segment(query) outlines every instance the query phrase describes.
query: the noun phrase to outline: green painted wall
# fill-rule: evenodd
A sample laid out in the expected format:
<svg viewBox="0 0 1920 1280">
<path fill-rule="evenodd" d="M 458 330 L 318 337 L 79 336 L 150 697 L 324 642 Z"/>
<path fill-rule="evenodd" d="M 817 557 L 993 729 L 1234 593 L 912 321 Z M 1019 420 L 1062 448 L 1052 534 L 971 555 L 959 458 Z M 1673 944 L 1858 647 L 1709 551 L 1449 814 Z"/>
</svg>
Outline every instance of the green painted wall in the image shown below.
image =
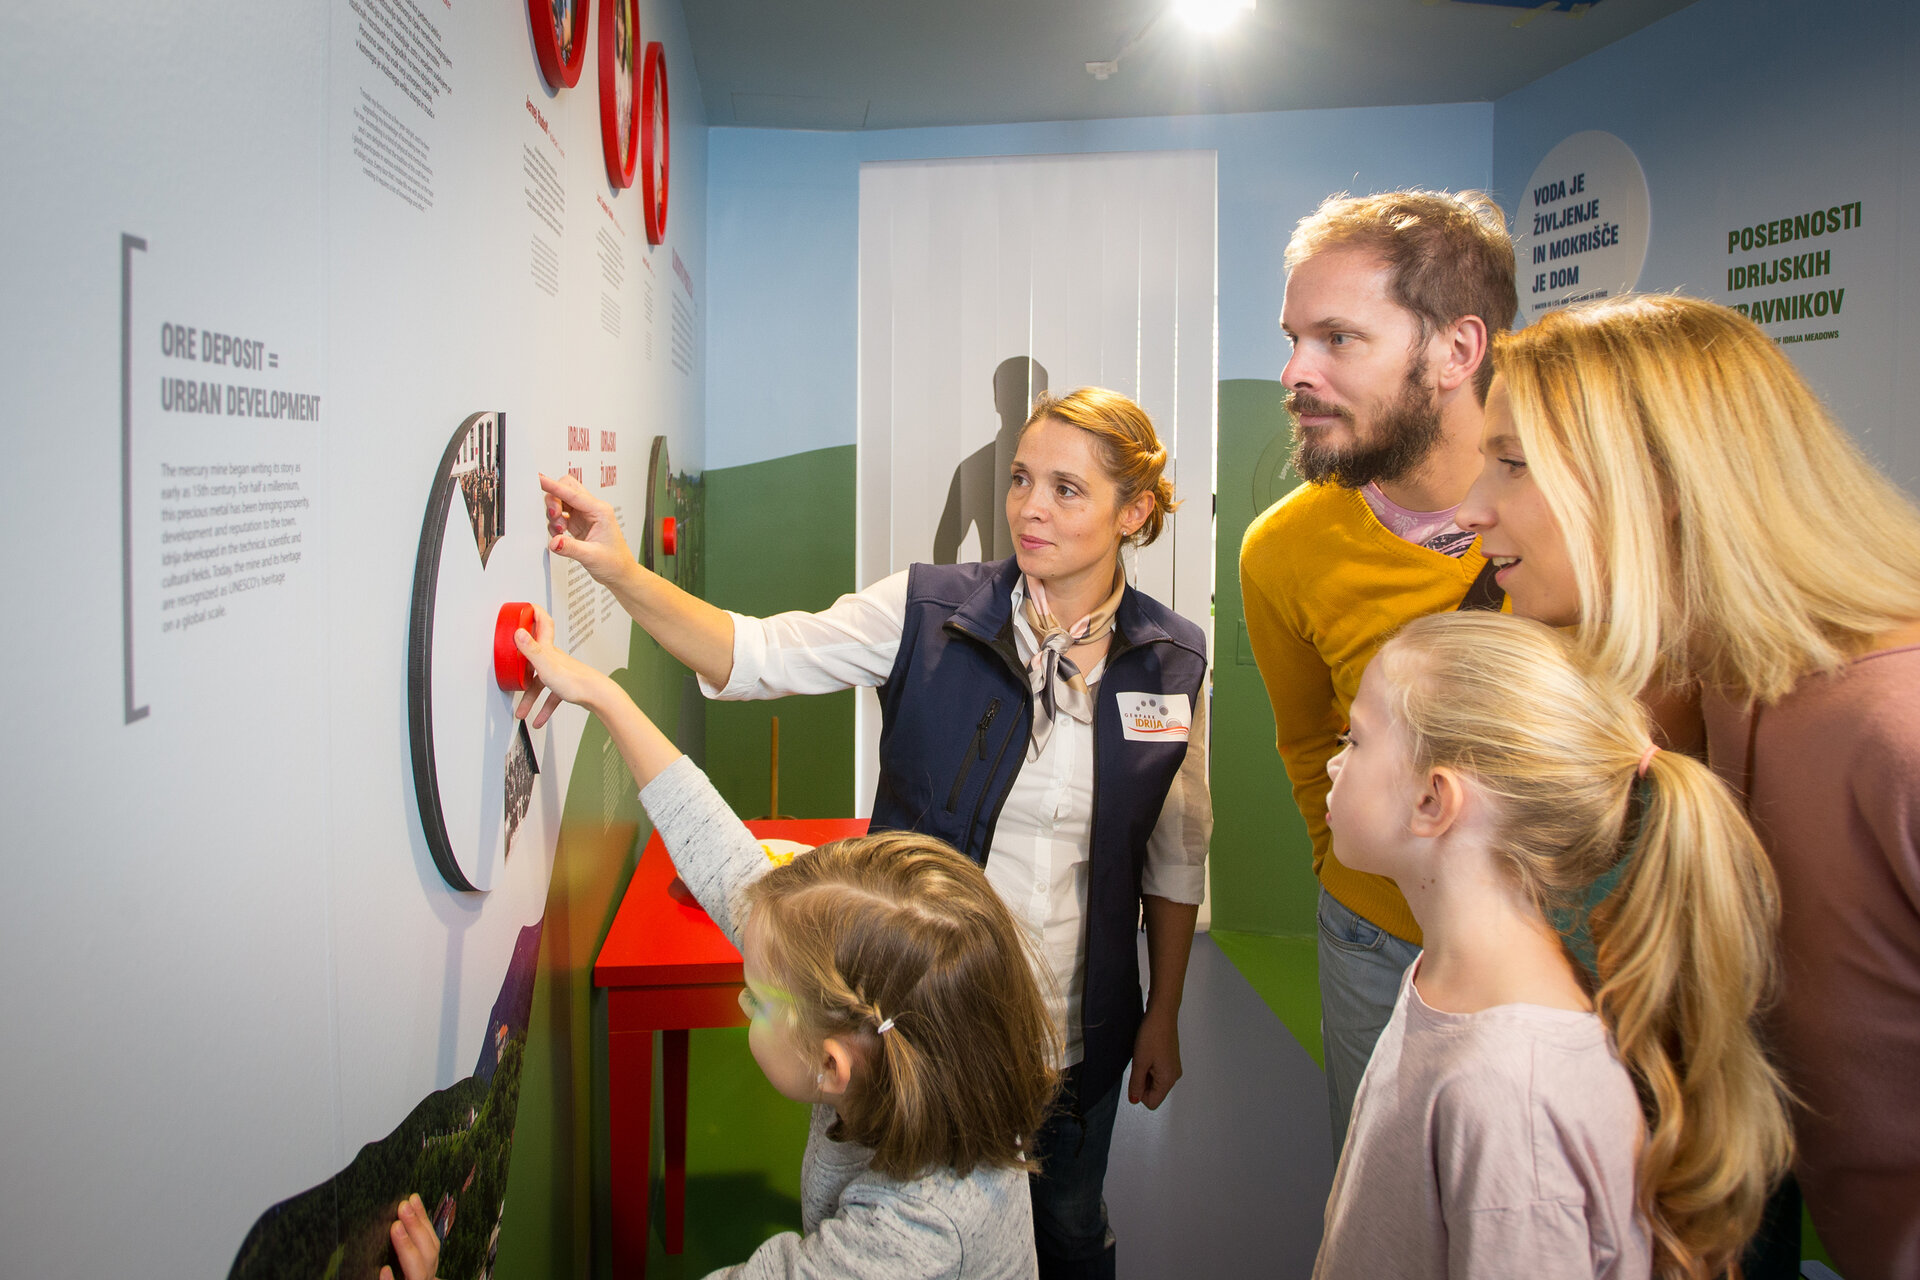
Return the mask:
<svg viewBox="0 0 1920 1280">
<path fill-rule="evenodd" d="M 1298 483 L 1286 464 L 1290 430 L 1281 383 L 1262 380 L 1228 380 L 1220 382 L 1217 448 L 1216 662 L 1214 678 L 1211 779 L 1216 824 L 1211 851 L 1212 916 L 1214 929 L 1258 934 L 1308 936 L 1314 934 L 1317 882 L 1311 871 L 1311 846 L 1277 754 L 1271 709 L 1247 640 L 1238 576 L 1238 549 L 1243 533 L 1256 515 Z"/>
<path fill-rule="evenodd" d="M 860 585 L 855 582 L 855 445 L 846 445 L 705 472 L 707 598 L 719 606 L 756 617 L 789 610 L 819 610 Z M 768 815 L 770 719 L 778 715 L 781 727 L 780 807 L 786 817 L 846 817 L 854 811 L 854 692 L 745 703 L 706 702 L 708 773 L 735 811 L 748 818 Z"/>
<path fill-rule="evenodd" d="M 1324 1069 L 1324 1054 L 1321 1025 L 1321 1002 L 1318 981 L 1317 936 L 1280 936 L 1240 932 L 1214 928 L 1209 936 L 1318 1065 Z"/>
</svg>

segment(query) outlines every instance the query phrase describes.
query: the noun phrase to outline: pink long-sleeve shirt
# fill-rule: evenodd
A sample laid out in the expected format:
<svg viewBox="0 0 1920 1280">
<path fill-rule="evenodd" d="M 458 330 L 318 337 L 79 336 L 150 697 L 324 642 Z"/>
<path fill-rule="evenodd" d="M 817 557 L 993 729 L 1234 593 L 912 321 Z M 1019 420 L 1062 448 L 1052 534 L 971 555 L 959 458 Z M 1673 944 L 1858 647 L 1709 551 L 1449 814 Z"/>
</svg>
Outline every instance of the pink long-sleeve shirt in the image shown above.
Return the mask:
<svg viewBox="0 0 1920 1280">
<path fill-rule="evenodd" d="M 1796 1173 L 1823 1242 L 1848 1280 L 1909 1280 L 1920 1275 L 1920 645 L 1867 654 L 1831 677 L 1809 677 L 1759 716 L 1750 814 L 1778 874 L 1782 907 L 1782 991 L 1767 1023 L 1767 1038 L 1795 1095 Z M 1742 707 L 1710 696 L 1704 706 L 1711 763 L 1736 791 L 1745 793 L 1749 719 Z"/>
</svg>

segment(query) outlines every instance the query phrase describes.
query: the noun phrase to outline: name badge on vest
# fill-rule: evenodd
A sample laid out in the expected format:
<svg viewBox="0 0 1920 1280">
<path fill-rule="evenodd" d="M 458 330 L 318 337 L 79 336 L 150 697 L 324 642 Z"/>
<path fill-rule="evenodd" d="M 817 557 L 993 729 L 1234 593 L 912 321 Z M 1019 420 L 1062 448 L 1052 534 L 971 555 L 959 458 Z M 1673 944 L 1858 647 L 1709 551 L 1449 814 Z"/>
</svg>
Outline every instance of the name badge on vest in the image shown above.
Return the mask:
<svg viewBox="0 0 1920 1280">
<path fill-rule="evenodd" d="M 1119 692 L 1116 697 L 1125 739 L 1135 741 L 1188 742 L 1192 718 L 1190 700 L 1187 695 Z"/>
</svg>

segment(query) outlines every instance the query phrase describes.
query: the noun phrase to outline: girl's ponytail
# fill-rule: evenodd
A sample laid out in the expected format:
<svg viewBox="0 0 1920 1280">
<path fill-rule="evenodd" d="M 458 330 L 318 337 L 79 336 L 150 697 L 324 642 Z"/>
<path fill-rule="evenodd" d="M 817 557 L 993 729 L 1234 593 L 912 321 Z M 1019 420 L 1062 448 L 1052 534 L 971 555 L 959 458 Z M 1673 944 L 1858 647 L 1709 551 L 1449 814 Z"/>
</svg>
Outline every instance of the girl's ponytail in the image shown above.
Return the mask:
<svg viewBox="0 0 1920 1280">
<path fill-rule="evenodd" d="M 1456 612 L 1409 623 L 1375 658 L 1388 669 L 1416 769 L 1445 765 L 1473 777 L 1494 803 L 1495 842 L 1517 879 L 1581 960 L 1589 929 L 1597 950 L 1596 1006 L 1640 1095 L 1648 1133 L 1639 1161 L 1639 1203 L 1651 1230 L 1655 1274 L 1665 1280 L 1703 1280 L 1727 1270 L 1758 1226 L 1767 1192 L 1786 1167 L 1792 1145 L 1781 1083 L 1756 1041 L 1754 1020 L 1772 986 L 1778 906 L 1772 868 L 1731 795 L 1702 763 L 1674 753 L 1648 752 L 1650 720 L 1634 693 L 1602 677 L 1565 637 L 1539 624 L 1496 614 Z"/>
<path fill-rule="evenodd" d="M 1596 1004 L 1640 1093 L 1649 1128 L 1639 1164 L 1639 1200 L 1653 1236 L 1656 1272 L 1664 1277 L 1718 1276 L 1736 1261 L 1792 1151 L 1782 1084 L 1753 1036 L 1752 1017 L 1772 991 L 1778 899 L 1772 867 L 1730 794 L 1705 765 L 1675 752 L 1658 752 L 1650 759 L 1641 789 L 1641 817 L 1621 885 L 1593 914 L 1600 978 Z"/>
</svg>

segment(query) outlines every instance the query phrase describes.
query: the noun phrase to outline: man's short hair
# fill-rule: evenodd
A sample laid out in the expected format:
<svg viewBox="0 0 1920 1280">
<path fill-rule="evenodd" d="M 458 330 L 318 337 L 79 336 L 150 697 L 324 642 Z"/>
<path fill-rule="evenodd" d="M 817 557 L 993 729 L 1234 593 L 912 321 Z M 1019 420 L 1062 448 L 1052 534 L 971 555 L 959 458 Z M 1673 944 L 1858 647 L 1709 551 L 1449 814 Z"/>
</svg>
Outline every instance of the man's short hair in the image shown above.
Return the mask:
<svg viewBox="0 0 1920 1280">
<path fill-rule="evenodd" d="M 1329 249 L 1359 248 L 1377 253 L 1388 265 L 1394 300 L 1420 319 L 1427 333 L 1469 315 L 1480 317 L 1492 335 L 1510 329 L 1518 306 L 1513 249 L 1502 209 L 1484 191 L 1440 192 L 1414 189 L 1356 197 L 1339 192 L 1298 223 L 1284 253 L 1287 270 Z M 1483 402 L 1494 371 L 1490 354 L 1475 373 L 1475 389 Z"/>
</svg>

